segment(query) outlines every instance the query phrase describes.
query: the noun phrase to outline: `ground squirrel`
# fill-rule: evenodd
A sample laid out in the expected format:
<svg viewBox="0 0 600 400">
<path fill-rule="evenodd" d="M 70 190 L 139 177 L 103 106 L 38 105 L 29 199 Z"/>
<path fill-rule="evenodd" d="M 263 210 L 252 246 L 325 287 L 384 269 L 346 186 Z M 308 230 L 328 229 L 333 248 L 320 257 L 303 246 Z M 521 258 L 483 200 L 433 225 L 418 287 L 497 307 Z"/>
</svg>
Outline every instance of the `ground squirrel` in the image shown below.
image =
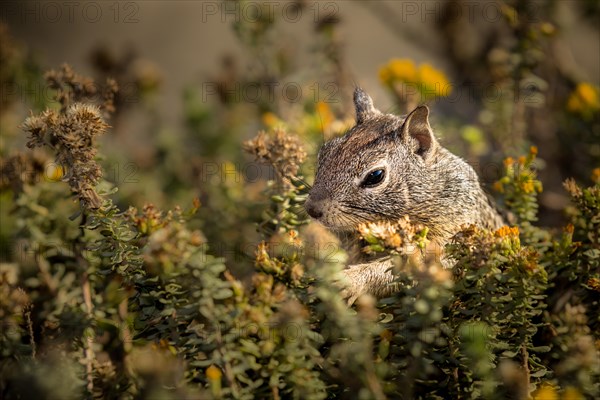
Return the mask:
<svg viewBox="0 0 600 400">
<path fill-rule="evenodd" d="M 493 206 L 480 184 L 477 174 L 469 164 L 440 145 L 434 136 L 428 120 L 429 110 L 426 106 L 419 106 L 404 118 L 380 112 L 373 105 L 372 99 L 358 87 L 353 94 L 356 111 L 356 124 L 348 132 L 325 143 L 319 151 L 317 173 L 305 205 L 308 214 L 332 230 L 339 232 L 354 231 L 359 223 L 379 221 L 396 221 L 404 216 L 429 228 L 428 237 L 442 246 L 465 225 L 473 224 L 488 229 L 496 229 L 504 225 L 503 219 Z M 393 289 L 390 283 L 394 278 L 390 261 L 374 261 L 369 263 L 349 265 L 345 271 L 349 281 L 345 294 L 352 303 L 360 294 L 367 293 L 380 297 L 390 294 Z"/>
</svg>

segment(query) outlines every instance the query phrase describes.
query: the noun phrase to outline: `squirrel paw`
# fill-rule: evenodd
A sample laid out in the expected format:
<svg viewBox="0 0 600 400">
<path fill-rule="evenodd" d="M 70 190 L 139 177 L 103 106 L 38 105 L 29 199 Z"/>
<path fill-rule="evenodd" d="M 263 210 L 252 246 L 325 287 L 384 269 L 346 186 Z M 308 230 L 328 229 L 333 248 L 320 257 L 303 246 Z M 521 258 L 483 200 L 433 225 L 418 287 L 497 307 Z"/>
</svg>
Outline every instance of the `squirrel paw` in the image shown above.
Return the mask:
<svg viewBox="0 0 600 400">
<path fill-rule="evenodd" d="M 369 294 L 377 298 L 388 296 L 397 291 L 398 287 L 392 283 L 397 277 L 391 272 L 392 264 L 389 260 L 387 261 L 380 261 L 363 264 L 353 265 L 342 271 L 344 276 L 339 283 L 342 288 L 341 294 L 347 301 L 348 305 L 352 305 L 359 297 L 365 294 Z"/>
<path fill-rule="evenodd" d="M 341 293 L 342 298 L 346 299 L 348 306 L 352 305 L 360 296 L 367 293 L 366 283 L 364 280 L 364 271 L 360 268 L 356 268 L 343 269 L 344 278 L 338 283 L 342 288 Z"/>
</svg>

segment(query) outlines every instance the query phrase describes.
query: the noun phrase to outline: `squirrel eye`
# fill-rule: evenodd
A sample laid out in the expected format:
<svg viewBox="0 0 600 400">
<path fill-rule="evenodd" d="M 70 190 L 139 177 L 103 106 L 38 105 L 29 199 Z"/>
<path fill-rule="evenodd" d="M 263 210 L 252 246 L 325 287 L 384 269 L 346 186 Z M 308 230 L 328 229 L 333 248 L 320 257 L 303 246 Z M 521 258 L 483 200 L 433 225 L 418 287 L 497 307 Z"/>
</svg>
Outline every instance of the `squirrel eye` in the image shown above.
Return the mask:
<svg viewBox="0 0 600 400">
<path fill-rule="evenodd" d="M 377 169 L 369 173 L 364 179 L 361 185 L 361 186 L 366 187 L 372 187 L 376 186 L 382 182 L 385 176 L 385 170 L 381 169 Z"/>
</svg>

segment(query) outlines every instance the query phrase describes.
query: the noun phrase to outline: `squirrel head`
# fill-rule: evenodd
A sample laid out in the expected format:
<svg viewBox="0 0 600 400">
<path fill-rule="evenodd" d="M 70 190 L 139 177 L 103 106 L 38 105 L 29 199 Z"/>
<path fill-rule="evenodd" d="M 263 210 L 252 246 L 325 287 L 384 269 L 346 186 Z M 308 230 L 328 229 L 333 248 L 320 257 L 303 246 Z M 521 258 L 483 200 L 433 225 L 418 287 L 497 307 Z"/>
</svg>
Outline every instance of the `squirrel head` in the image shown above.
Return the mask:
<svg viewBox="0 0 600 400">
<path fill-rule="evenodd" d="M 305 205 L 308 214 L 333 230 L 344 231 L 354 230 L 359 223 L 386 220 L 395 220 L 405 215 L 420 221 L 418 210 L 429 194 L 428 183 L 435 178 L 434 163 L 440 147 L 433 134 L 428 119 L 429 111 L 426 106 L 419 106 L 404 118 L 381 112 L 374 107 L 372 99 L 361 88 L 355 88 L 354 101 L 356 112 L 356 125 L 345 134 L 326 142 L 319 151 L 316 178 Z"/>
</svg>

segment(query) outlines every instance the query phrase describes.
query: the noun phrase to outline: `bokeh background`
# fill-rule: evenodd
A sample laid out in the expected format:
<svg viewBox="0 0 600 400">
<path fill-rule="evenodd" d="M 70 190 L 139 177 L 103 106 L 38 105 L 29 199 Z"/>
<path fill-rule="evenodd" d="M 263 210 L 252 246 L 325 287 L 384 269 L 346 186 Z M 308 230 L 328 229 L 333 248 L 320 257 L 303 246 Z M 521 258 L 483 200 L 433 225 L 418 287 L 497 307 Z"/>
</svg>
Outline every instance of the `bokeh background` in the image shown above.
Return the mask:
<svg viewBox="0 0 600 400">
<path fill-rule="evenodd" d="M 235 57 L 240 68 L 244 68 L 252 58 L 231 27 L 236 21 L 256 19 L 256 8 L 263 3 L 269 5 L 261 14 L 274 16 L 280 25 L 276 39 L 282 47 L 290 47 L 289 52 L 298 68 L 314 65 L 313 43 L 316 23 L 329 17 L 336 21 L 336 35 L 341 47 L 341 55 L 352 81 L 365 87 L 383 110 L 393 105 L 377 78 L 378 68 L 393 58 L 411 58 L 418 62 L 430 62 L 447 73 L 454 84 L 460 84 L 468 71 L 461 71 L 448 56 L 453 53 L 458 57 L 471 57 L 473 62 L 485 63 L 485 54 L 493 49 L 503 22 L 502 1 L 406 1 L 384 0 L 375 2 L 361 1 L 247 1 L 224 6 L 221 1 L 173 1 L 103 2 L 25 1 L 2 1 L 1 20 L 8 26 L 15 39 L 25 44 L 44 66 L 57 66 L 67 61 L 80 72 L 89 74 L 95 71 L 92 60 L 94 48 L 107 48 L 112 57 L 123 60 L 132 53 L 157 68 L 161 78 L 158 114 L 168 123 L 175 125 L 181 123 L 184 112 L 181 92 L 185 87 L 207 81 L 220 71 L 222 57 Z M 548 13 L 560 33 L 556 39 L 555 50 L 563 63 L 578 77 L 596 84 L 600 83 L 600 49 L 598 43 L 597 2 L 593 0 L 565 0 L 561 1 L 531 1 L 532 12 Z M 459 23 L 464 30 L 457 38 L 447 36 L 444 26 Z M 296 3 L 305 7 L 300 10 L 292 6 Z M 468 101 L 467 92 L 461 98 Z"/>
</svg>

